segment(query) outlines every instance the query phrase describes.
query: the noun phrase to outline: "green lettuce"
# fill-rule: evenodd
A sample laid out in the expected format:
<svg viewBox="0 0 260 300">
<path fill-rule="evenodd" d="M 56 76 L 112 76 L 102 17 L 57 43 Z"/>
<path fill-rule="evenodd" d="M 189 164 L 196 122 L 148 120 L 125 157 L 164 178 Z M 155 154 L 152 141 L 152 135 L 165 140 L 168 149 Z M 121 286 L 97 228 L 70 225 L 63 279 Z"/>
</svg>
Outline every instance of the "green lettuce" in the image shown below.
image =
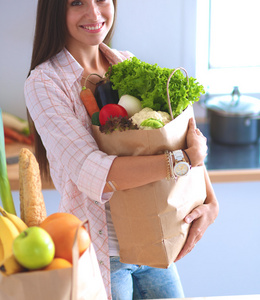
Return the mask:
<svg viewBox="0 0 260 300">
<path fill-rule="evenodd" d="M 110 68 L 106 75 L 109 76 L 113 89 L 118 91 L 120 97 L 125 94 L 131 95 L 141 100 L 142 106 L 152 108 L 153 110 L 169 112 L 167 97 L 167 80 L 174 69 L 164 68 L 159 67 L 157 64 L 151 65 L 134 57 L 124 61 L 110 67 Z M 201 95 L 205 93 L 203 86 L 198 83 L 195 78 L 189 77 L 189 83 L 187 83 L 186 77 L 181 70 L 177 70 L 175 74 L 172 77 L 169 84 L 169 92 L 172 110 L 174 117 L 178 116 L 188 105 L 198 101 Z"/>
</svg>

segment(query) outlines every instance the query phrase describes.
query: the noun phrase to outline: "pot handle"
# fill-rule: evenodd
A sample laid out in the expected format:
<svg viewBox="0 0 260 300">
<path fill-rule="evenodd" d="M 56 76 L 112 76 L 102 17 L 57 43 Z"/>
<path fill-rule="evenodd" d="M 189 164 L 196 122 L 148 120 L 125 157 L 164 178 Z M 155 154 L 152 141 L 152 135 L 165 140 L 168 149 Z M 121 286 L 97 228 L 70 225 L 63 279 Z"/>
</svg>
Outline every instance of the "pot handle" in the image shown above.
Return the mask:
<svg viewBox="0 0 260 300">
<path fill-rule="evenodd" d="M 170 76 L 169 77 L 167 81 L 167 98 L 168 102 L 169 110 L 172 120 L 174 119 L 173 116 L 171 104 L 170 99 L 169 90 L 169 86 L 170 80 L 174 74 L 177 70 L 181 70 L 184 71 L 185 74 L 187 79 L 187 83 L 189 86 L 189 79 L 187 71 L 183 68 L 181 67 L 174 69 Z"/>
</svg>

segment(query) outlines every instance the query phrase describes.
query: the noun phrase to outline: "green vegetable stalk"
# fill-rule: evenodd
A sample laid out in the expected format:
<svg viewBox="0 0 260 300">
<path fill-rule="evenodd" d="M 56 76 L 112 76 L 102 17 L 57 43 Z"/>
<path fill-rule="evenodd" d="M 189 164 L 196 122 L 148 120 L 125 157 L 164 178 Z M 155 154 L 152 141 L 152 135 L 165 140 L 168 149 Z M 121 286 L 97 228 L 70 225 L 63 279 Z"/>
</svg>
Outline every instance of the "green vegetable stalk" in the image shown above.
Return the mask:
<svg viewBox="0 0 260 300">
<path fill-rule="evenodd" d="M 106 75 L 109 76 L 113 89 L 117 89 L 120 97 L 125 94 L 131 95 L 141 100 L 142 107 L 148 107 L 156 111 L 164 111 L 169 113 L 169 110 L 167 98 L 167 81 L 173 70 L 174 69 L 162 68 L 156 64 L 152 65 L 141 61 L 135 57 L 132 58 L 124 61 L 112 66 Z M 189 77 L 189 84 L 185 76 L 179 69 L 170 80 L 169 89 L 170 100 L 174 117 L 178 116 L 189 104 L 193 104 L 194 102 L 199 100 L 200 96 L 205 93 L 203 86 L 196 82 L 196 79 Z"/>
<path fill-rule="evenodd" d="M 3 208 L 8 212 L 16 215 L 16 213 L 12 195 L 9 181 L 7 171 L 6 158 L 5 149 L 4 132 L 3 128 L 2 111 L 0 107 L 0 197 L 2 201 Z"/>
</svg>

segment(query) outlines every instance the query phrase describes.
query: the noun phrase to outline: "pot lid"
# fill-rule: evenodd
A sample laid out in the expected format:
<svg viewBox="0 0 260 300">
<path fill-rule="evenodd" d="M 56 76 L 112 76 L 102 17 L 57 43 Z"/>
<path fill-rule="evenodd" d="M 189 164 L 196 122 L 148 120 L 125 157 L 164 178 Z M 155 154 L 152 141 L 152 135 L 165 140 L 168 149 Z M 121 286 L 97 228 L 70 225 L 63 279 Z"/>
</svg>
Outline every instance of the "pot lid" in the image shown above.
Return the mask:
<svg viewBox="0 0 260 300">
<path fill-rule="evenodd" d="M 241 96 L 238 87 L 234 87 L 234 89 L 231 95 L 218 97 L 213 97 L 208 99 L 205 103 L 206 107 L 219 113 L 230 115 L 237 115 L 241 116 L 250 115 L 255 115 L 260 113 L 260 99 L 248 96 Z"/>
</svg>

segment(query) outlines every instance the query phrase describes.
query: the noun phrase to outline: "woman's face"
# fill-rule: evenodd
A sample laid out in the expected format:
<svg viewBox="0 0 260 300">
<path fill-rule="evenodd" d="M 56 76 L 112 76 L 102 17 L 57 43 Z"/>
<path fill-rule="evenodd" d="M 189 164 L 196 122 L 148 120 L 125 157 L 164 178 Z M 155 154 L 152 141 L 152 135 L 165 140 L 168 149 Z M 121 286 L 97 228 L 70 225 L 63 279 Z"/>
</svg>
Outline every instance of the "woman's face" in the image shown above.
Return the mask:
<svg viewBox="0 0 260 300">
<path fill-rule="evenodd" d="M 112 0 L 85 0 L 79 1 L 71 0 L 67 0 L 67 13 L 66 20 L 68 32 L 66 47 L 75 46 L 83 47 L 88 46 L 99 45 L 105 38 L 112 26 L 114 18 L 114 6 Z"/>
</svg>

